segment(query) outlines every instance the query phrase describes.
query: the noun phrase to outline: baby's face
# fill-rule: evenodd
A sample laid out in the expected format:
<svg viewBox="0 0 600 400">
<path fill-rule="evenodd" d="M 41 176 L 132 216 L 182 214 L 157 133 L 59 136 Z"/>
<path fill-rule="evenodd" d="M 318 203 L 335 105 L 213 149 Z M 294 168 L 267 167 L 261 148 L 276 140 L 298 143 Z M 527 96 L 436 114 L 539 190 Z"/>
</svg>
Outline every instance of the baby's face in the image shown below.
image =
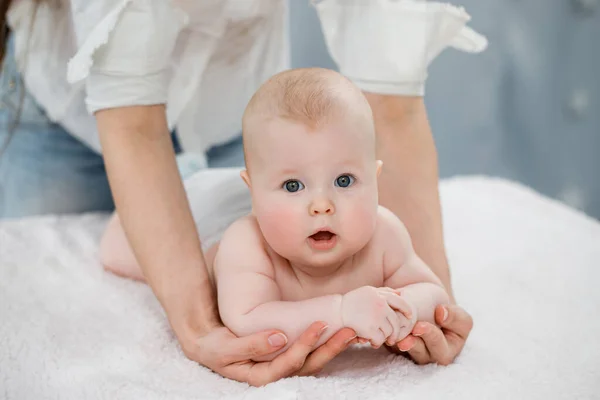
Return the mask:
<svg viewBox="0 0 600 400">
<path fill-rule="evenodd" d="M 373 140 L 354 124 L 332 123 L 312 131 L 303 124 L 278 119 L 267 122 L 255 145 L 249 149 L 250 179 L 253 202 L 253 210 L 265 239 L 276 252 L 294 263 L 313 267 L 330 265 L 339 262 L 360 250 L 368 243 L 374 231 L 378 206 L 377 177 L 380 164 L 375 158 Z"/>
</svg>

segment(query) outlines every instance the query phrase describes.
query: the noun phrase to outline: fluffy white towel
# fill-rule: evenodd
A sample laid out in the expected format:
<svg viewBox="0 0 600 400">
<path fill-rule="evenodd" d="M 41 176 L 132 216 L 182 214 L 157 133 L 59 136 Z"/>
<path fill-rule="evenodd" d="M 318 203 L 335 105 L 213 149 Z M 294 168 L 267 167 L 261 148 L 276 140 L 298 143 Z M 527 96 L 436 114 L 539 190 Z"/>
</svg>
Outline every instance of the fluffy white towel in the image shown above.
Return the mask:
<svg viewBox="0 0 600 400">
<path fill-rule="evenodd" d="M 453 179 L 441 184 L 447 249 L 452 265 L 454 287 L 459 301 L 474 317 L 475 327 L 461 356 L 450 367 L 417 366 L 400 357 L 362 347 L 351 349 L 333 361 L 319 377 L 285 379 L 260 389 L 227 380 L 184 358 L 158 304 L 147 286 L 106 274 L 97 261 L 97 244 L 106 220 L 106 215 L 37 218 L 0 222 L 0 398 L 11 399 L 218 399 L 440 399 L 588 399 L 600 397 L 600 324 L 598 320 L 600 269 L 600 223 L 514 183 L 480 177 Z"/>
</svg>

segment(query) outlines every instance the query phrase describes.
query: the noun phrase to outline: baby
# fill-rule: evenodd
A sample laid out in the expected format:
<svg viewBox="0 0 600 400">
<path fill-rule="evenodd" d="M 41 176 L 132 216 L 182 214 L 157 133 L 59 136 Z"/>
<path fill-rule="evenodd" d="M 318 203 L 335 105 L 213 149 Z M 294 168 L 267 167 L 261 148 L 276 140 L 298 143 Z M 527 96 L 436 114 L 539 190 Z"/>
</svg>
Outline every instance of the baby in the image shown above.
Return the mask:
<svg viewBox="0 0 600 400">
<path fill-rule="evenodd" d="M 298 69 L 280 73 L 266 82 L 251 99 L 243 117 L 243 138 L 247 168 L 240 173 L 251 194 L 252 211 L 234 222 L 225 230 L 219 243 L 207 251 L 207 264 L 217 290 L 219 313 L 224 324 L 239 337 L 267 329 L 279 329 L 287 335 L 288 343 L 280 352 L 288 348 L 313 321 L 321 320 L 329 325 L 317 346 L 322 344 L 341 328 L 349 327 L 374 347 L 396 343 L 410 333 L 417 320 L 433 323 L 435 305 L 448 302 L 448 296 L 440 281 L 416 254 L 405 226 L 393 213 L 378 204 L 377 178 L 383 163 L 376 159 L 374 123 L 370 107 L 360 90 L 348 80 L 334 71 L 321 69 Z M 106 267 L 121 275 L 141 278 L 141 274 L 116 218 L 112 220 L 103 240 L 102 255 Z"/>
</svg>

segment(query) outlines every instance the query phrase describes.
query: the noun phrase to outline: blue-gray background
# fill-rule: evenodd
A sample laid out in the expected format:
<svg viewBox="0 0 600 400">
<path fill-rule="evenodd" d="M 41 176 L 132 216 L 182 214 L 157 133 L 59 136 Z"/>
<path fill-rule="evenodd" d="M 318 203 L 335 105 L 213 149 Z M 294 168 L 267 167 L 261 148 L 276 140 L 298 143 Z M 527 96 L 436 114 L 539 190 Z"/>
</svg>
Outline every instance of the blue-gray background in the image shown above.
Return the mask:
<svg viewBox="0 0 600 400">
<path fill-rule="evenodd" d="M 448 49 L 438 57 L 430 68 L 425 98 L 439 154 L 441 177 L 447 177 L 460 174 L 484 174 L 504 177 L 522 182 L 549 196 L 559 199 L 596 217 L 600 218 L 600 103 L 600 0 L 453 0 L 452 4 L 463 5 L 473 18 L 470 25 L 488 37 L 490 44 L 485 53 L 475 56 Z M 292 38 L 292 66 L 297 67 L 309 66 L 336 67 L 327 52 L 316 13 L 307 1 L 290 0 L 290 27 Z"/>
</svg>

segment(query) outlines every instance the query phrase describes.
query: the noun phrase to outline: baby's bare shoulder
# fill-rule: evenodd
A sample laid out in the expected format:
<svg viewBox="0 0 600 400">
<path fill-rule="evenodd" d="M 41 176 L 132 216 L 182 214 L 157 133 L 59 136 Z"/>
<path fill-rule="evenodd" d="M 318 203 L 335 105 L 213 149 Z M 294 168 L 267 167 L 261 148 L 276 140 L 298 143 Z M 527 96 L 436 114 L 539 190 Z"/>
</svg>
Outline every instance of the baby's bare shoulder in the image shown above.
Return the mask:
<svg viewBox="0 0 600 400">
<path fill-rule="evenodd" d="M 403 265 L 408 256 L 413 252 L 411 239 L 408 230 L 404 224 L 395 214 L 385 207 L 380 206 L 378 212 L 377 239 L 373 239 L 379 241 L 378 247 L 382 253 L 382 259 L 383 263 L 384 275 L 387 279 L 396 270 L 398 266 Z"/>
<path fill-rule="evenodd" d="M 249 268 L 262 270 L 272 268 L 269 258 L 265 250 L 265 245 L 263 237 L 255 217 L 251 216 L 246 216 L 237 220 L 230 225 L 224 233 L 218 247 L 215 263 L 220 269 L 227 265 L 231 268 Z"/>
<path fill-rule="evenodd" d="M 249 215 L 238 219 L 231 224 L 225 231 L 221 240 L 221 244 L 232 241 L 236 241 L 240 240 L 240 235 L 249 241 L 252 241 L 262 239 L 262 235 L 255 217 L 251 215 Z"/>
<path fill-rule="evenodd" d="M 389 247 L 397 246 L 400 240 L 398 233 L 398 224 L 401 224 L 400 220 L 389 210 L 386 207 L 378 206 L 375 229 L 372 237 L 369 243 L 357 254 L 361 259 L 368 260 L 368 264 L 371 265 L 377 259 L 382 257 Z"/>
<path fill-rule="evenodd" d="M 401 220 L 392 212 L 388 209 L 382 206 L 378 206 L 377 223 L 375 233 L 376 235 L 384 237 L 390 237 L 394 240 L 398 240 L 404 237 L 407 232 L 405 226 Z"/>
<path fill-rule="evenodd" d="M 388 209 L 379 205 L 377 219 L 377 223 L 373 240 L 377 243 L 376 247 L 386 253 L 399 254 L 399 255 L 405 253 L 405 248 L 412 246 L 410 237 L 406 227 L 400 219 L 392 212 Z"/>
</svg>

